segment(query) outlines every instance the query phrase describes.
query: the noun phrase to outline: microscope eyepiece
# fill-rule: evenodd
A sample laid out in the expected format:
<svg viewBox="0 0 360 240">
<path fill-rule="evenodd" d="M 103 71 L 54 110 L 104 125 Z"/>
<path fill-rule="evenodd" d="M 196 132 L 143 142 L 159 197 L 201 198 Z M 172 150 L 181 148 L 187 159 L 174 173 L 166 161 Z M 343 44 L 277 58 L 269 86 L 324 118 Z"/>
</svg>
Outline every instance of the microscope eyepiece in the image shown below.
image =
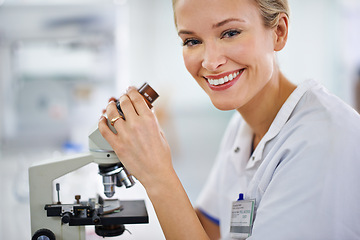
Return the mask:
<svg viewBox="0 0 360 240">
<path fill-rule="evenodd" d="M 152 108 L 152 104 L 159 96 L 157 92 L 147 83 L 144 83 L 138 90 L 138 92 L 142 95 L 145 100 L 145 101 L 150 109 Z M 120 102 L 118 101 L 117 100 L 116 104 L 118 111 L 121 116 L 121 117 L 125 119 L 125 117 L 120 106 Z"/>
<path fill-rule="evenodd" d="M 138 90 L 139 93 L 143 96 L 150 108 L 152 108 L 152 105 L 151 105 L 159 96 L 157 92 L 147 83 L 144 83 Z"/>
</svg>

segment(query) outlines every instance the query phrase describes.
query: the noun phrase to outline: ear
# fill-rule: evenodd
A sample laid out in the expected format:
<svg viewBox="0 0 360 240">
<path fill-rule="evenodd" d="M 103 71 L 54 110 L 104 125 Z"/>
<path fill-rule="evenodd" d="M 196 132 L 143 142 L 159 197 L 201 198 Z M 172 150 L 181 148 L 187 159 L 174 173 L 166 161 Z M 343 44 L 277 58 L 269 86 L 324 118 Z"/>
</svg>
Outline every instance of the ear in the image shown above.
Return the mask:
<svg viewBox="0 0 360 240">
<path fill-rule="evenodd" d="M 288 23 L 289 21 L 287 15 L 284 13 L 280 13 L 278 23 L 274 28 L 274 51 L 278 51 L 282 50 L 285 46 L 287 41 L 288 35 Z"/>
</svg>

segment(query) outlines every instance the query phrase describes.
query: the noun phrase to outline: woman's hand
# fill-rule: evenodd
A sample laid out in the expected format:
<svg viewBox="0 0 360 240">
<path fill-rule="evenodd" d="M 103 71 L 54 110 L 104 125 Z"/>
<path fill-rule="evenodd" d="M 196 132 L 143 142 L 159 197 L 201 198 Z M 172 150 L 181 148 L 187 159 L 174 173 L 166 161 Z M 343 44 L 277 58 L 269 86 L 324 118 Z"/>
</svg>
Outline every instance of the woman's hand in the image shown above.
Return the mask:
<svg viewBox="0 0 360 240">
<path fill-rule="evenodd" d="M 118 99 L 126 120 L 120 118 L 112 123 L 118 134 L 113 133 L 108 127 L 106 118 L 102 117 L 99 122 L 99 129 L 104 138 L 108 141 L 120 160 L 131 174 L 133 174 L 144 186 L 153 205 L 166 239 L 208 239 L 208 238 L 197 216 L 185 191 L 172 166 L 169 146 L 159 127 L 157 120 L 153 112 L 150 110 L 142 96 L 134 88 L 130 88 L 127 93 Z M 120 116 L 113 98 L 109 103 L 106 109 L 107 118 L 111 120 Z"/>
<path fill-rule="evenodd" d="M 120 118 L 114 122 L 114 127 L 118 134 L 113 133 L 108 126 L 106 117 L 102 117 L 99 122 L 99 131 L 112 147 L 119 159 L 124 165 L 130 173 L 134 175 L 144 186 L 155 184 L 165 179 L 168 175 L 174 172 L 171 161 L 171 155 L 169 146 L 163 134 L 160 129 L 158 122 L 154 113 L 149 108 L 141 94 L 134 88 L 130 87 L 126 94 L 120 97 L 119 101 L 126 120 Z M 106 108 L 106 114 L 109 120 L 114 119 L 120 116 L 115 103 L 114 98 L 112 98 Z"/>
</svg>

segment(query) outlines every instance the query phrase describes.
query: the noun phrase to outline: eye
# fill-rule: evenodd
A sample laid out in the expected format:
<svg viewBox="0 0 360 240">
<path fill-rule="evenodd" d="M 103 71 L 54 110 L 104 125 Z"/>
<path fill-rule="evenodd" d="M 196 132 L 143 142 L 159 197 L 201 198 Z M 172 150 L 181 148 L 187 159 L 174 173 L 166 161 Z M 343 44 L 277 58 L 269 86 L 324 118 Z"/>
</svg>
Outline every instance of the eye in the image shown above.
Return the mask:
<svg viewBox="0 0 360 240">
<path fill-rule="evenodd" d="M 241 30 L 226 30 L 228 31 L 224 31 L 221 35 L 221 38 L 231 38 L 236 36 L 240 34 L 241 32 Z"/>
<path fill-rule="evenodd" d="M 183 46 L 191 47 L 202 43 L 200 40 L 189 38 L 190 39 L 185 39 L 183 43 Z"/>
</svg>

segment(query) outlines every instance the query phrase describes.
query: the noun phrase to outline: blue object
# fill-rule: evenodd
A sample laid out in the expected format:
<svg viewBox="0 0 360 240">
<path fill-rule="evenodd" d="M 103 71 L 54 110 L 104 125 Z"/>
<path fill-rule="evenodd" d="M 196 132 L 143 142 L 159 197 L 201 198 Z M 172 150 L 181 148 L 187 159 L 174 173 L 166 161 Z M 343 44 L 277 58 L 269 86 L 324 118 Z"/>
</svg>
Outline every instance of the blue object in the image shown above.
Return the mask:
<svg viewBox="0 0 360 240">
<path fill-rule="evenodd" d="M 244 195 L 245 194 L 241 193 L 240 192 L 239 197 L 237 201 L 245 200 L 244 199 Z"/>
<path fill-rule="evenodd" d="M 211 216 L 203 210 L 201 209 L 198 210 L 209 220 L 215 224 L 219 226 L 220 224 L 220 223 L 219 219 L 215 218 L 216 217 Z"/>
</svg>

